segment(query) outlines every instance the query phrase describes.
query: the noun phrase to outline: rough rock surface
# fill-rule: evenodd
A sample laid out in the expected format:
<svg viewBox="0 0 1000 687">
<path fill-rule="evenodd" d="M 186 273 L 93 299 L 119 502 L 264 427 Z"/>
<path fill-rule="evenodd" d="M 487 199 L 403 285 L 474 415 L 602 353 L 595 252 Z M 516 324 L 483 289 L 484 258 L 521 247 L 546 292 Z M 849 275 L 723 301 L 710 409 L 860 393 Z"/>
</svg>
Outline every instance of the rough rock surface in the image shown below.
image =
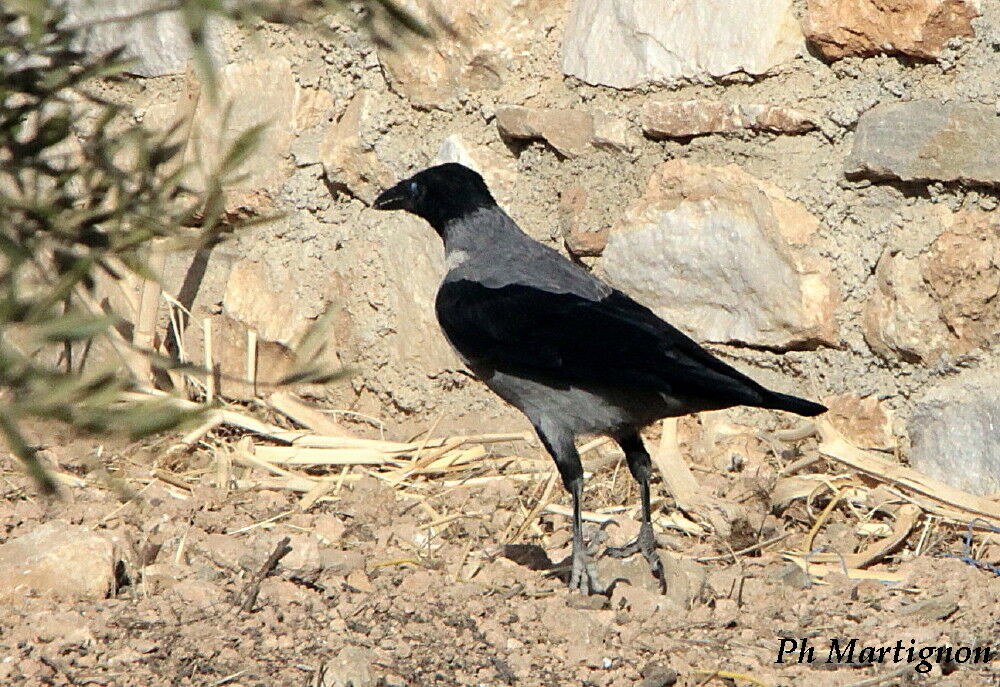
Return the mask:
<svg viewBox="0 0 1000 687">
<path fill-rule="evenodd" d="M 515 185 L 517 174 L 516 167 L 509 157 L 499 155 L 488 147 L 472 144 L 459 134 L 452 134 L 442 141 L 434 161 L 435 164 L 450 162 L 457 162 L 477 171 L 483 176 L 494 196 L 501 205 L 509 201 Z"/>
<path fill-rule="evenodd" d="M 945 353 L 955 356 L 965 355 L 977 349 L 990 347 L 1000 335 L 1000 311 L 996 306 L 1000 290 L 1000 219 L 993 213 L 966 211 L 955 213 L 944 210 L 939 213 L 940 235 L 924 253 L 910 258 L 903 252 L 890 249 L 880 258 L 876 271 L 876 290 L 866 307 L 864 319 L 866 339 L 875 351 L 885 357 L 898 357 L 904 360 L 932 363 Z"/>
<path fill-rule="evenodd" d="M 308 327 L 309 322 L 303 314 L 296 297 L 294 280 L 288 273 L 267 262 L 251 260 L 240 260 L 231 267 L 222 303 L 224 313 L 242 322 L 257 332 L 261 338 L 285 344 L 292 344 Z"/>
<path fill-rule="evenodd" d="M 605 112 L 595 112 L 594 117 L 594 128 L 593 145 L 599 148 L 619 153 L 632 153 L 639 143 L 638 133 L 628 120 Z"/>
<path fill-rule="evenodd" d="M 369 98 L 362 90 L 354 96 L 336 123 L 330 127 L 321 144 L 319 154 L 327 181 L 335 191 L 345 192 L 370 204 L 380 191 L 392 182 L 392 175 L 362 137 L 362 121 L 368 116 Z"/>
<path fill-rule="evenodd" d="M 728 133 L 746 129 L 758 131 L 769 131 L 788 134 L 799 134 L 816 128 L 816 115 L 791 108 L 758 104 L 742 105 L 723 101 L 699 99 L 684 101 L 668 101 L 652 100 L 644 104 L 642 111 L 642 126 L 646 135 L 652 138 L 684 138 L 715 133 Z"/>
<path fill-rule="evenodd" d="M 578 183 L 573 183 L 560 193 L 559 214 L 566 248 L 573 255 L 579 257 L 592 257 L 599 256 L 603 251 L 607 243 L 608 232 L 607 228 L 596 228 L 583 226 L 582 216 L 586 208 L 588 196 L 586 188 Z"/>
<path fill-rule="evenodd" d="M 587 152 L 594 137 L 594 120 L 591 114 L 585 111 L 576 109 L 551 110 L 516 106 L 499 107 L 495 113 L 498 130 L 503 136 L 513 139 L 543 139 L 562 155 L 566 157 L 576 157 Z"/>
<path fill-rule="evenodd" d="M 938 57 L 952 38 L 974 36 L 974 31 L 971 22 L 978 14 L 974 4 L 963 0 L 809 0 L 803 26 L 807 41 L 827 59 L 839 59 L 850 56 L 868 56 L 882 53 L 906 55 L 925 59 Z"/>
<path fill-rule="evenodd" d="M 352 646 L 345 646 L 331 662 L 326 665 L 323 676 L 322 687 L 375 687 L 379 682 L 373 674 L 372 665 L 372 660 L 370 652 L 360 647 Z"/>
<path fill-rule="evenodd" d="M 0 545 L 0 598 L 8 600 L 22 597 L 29 593 L 48 594 L 71 599 L 104 599 L 114 590 L 116 557 L 114 546 L 110 540 L 86 528 L 68 524 L 62 521 L 51 521 L 40 526 L 28 533 Z"/>
<path fill-rule="evenodd" d="M 512 77 L 511 64 L 526 54 L 530 40 L 553 26 L 563 3 L 559 0 L 444 0 L 433 5 L 433 10 L 437 17 L 426 16 L 424 12 L 429 5 L 416 4 L 408 9 L 433 26 L 444 25 L 448 30 L 440 30 L 434 41 L 426 45 L 382 46 L 378 55 L 393 88 L 406 96 L 414 105 L 424 108 L 447 108 L 451 99 L 465 90 L 496 90 Z"/>
<path fill-rule="evenodd" d="M 291 171 L 289 156 L 294 133 L 292 128 L 296 88 L 290 62 L 286 58 L 280 56 L 270 59 L 228 65 L 220 70 L 217 103 L 202 92 L 197 93 L 190 138 L 185 153 L 185 160 L 196 167 L 199 181 L 219 168 L 226 155 L 242 134 L 252 127 L 265 126 L 258 144 L 247 158 L 237 169 L 229 171 L 226 187 L 240 197 L 252 199 L 257 191 L 274 193 Z"/>
<path fill-rule="evenodd" d="M 747 344 L 778 349 L 813 347 L 837 342 L 834 320 L 836 291 L 829 264 L 807 248 L 818 227 L 817 220 L 773 185 L 754 178 L 734 166 L 711 168 L 676 160 L 661 164 L 650 178 L 644 196 L 625 211 L 622 220 L 612 228 L 600 265 L 613 285 L 629 293 L 700 341 Z"/>
<path fill-rule="evenodd" d="M 893 415 L 891 410 L 875 396 L 861 397 L 849 394 L 842 394 L 822 399 L 830 410 L 826 416 L 843 435 L 856 446 L 867 449 L 890 451 L 897 444 L 893 429 Z"/>
<path fill-rule="evenodd" d="M 123 58 L 134 60 L 126 69 L 127 73 L 145 77 L 184 73 L 192 54 L 191 42 L 180 11 L 154 13 L 135 21 L 110 21 L 164 6 L 156 0 L 103 0 L 96 2 L 89 0 L 68 0 L 67 5 L 67 22 L 71 24 L 93 24 L 84 35 L 81 48 L 90 54 L 99 55 L 124 46 Z M 205 43 L 215 65 L 225 64 L 225 52 L 217 27 L 213 22 L 205 38 Z"/>
<path fill-rule="evenodd" d="M 961 181 L 1000 185 L 1000 121 L 996 107 L 970 103 L 947 103 L 935 100 L 919 100 L 907 102 L 881 104 L 864 113 L 859 119 L 852 149 L 846 164 L 846 173 L 854 175 L 862 175 L 877 179 L 900 179 L 904 181 Z"/>
<path fill-rule="evenodd" d="M 796 56 L 802 48 L 803 37 L 789 0 L 763 0 L 753 3 L 736 3 L 729 0 L 684 0 L 666 5 L 659 0 L 576 0 L 568 20 L 562 51 L 562 71 L 587 83 L 625 89 L 648 84 L 668 84 L 680 80 L 722 76 L 736 72 L 764 74 Z"/>
<path fill-rule="evenodd" d="M 947 349 L 951 340 L 950 334 L 940 320 L 936 303 L 928 292 L 919 272 L 919 266 L 899 251 L 887 250 L 878 262 L 875 275 L 876 289 L 864 310 L 865 339 L 875 352 L 886 358 L 896 357 L 909 362 L 931 361 L 942 351 Z"/>
<path fill-rule="evenodd" d="M 204 261 L 199 257 L 170 258 L 166 291 L 192 311 L 183 336 L 189 360 L 201 361 L 203 319 L 228 316 L 234 346 L 225 357 L 244 375 L 247 331 L 268 318 L 263 314 L 221 312 L 230 264 L 247 259 L 288 277 L 272 285 L 309 320 L 331 303 L 337 308 L 335 347 L 354 374 L 316 397 L 351 420 L 369 415 L 392 439 L 412 436 L 440 418 L 439 431 L 465 434 L 515 429 L 516 414 L 463 372 L 439 334 L 429 303 L 438 276 L 419 273 L 425 254 L 437 266 L 440 242 L 423 223 L 369 210 L 365 201 L 380 187 L 452 154 L 479 164 L 504 207 L 530 235 L 599 270 L 602 235 L 639 199 L 656 165 L 678 157 L 706 168 L 733 165 L 776 186 L 821 222 L 808 247 L 831 261 L 840 295 L 837 317 L 843 347 L 788 355 L 746 346 L 732 352 L 751 375 L 776 387 L 795 373 L 820 397 L 844 393 L 881 398 L 904 426 L 915 399 L 938 373 L 951 375 L 951 364 L 993 368 L 1000 360 L 998 347 L 951 353 L 952 334 L 939 327 L 939 296 L 925 281 L 925 253 L 944 230 L 924 221 L 940 207 L 997 213 L 998 190 L 975 183 L 935 183 L 942 159 L 954 168 L 941 178 L 996 179 L 968 167 L 982 153 L 986 173 L 996 161 L 995 108 L 1000 82 L 1000 2 L 979 2 L 973 37 L 949 41 L 935 61 L 878 56 L 827 61 L 807 56 L 762 60 L 763 79 L 750 66 L 715 78 L 708 67 L 725 57 L 777 55 L 784 36 L 802 32 L 786 6 L 804 18 L 809 0 L 778 3 L 533 0 L 448 0 L 440 5 L 463 36 L 440 34 L 426 52 L 403 52 L 397 63 L 346 20 L 321 33 L 271 21 L 220 32 L 228 57 L 240 63 L 218 73 L 222 84 L 258 65 L 286 59 L 292 74 L 278 68 L 237 84 L 235 118 L 261 104 L 262 117 L 275 123 L 248 167 L 266 181 L 229 205 L 282 215 L 280 220 L 241 231 Z M 757 135 L 746 129 L 723 135 L 656 140 L 642 134 L 641 110 L 651 98 L 764 104 L 813 113 L 821 135 Z M 912 271 L 928 306 L 913 311 L 914 338 L 940 339 L 945 355 L 877 355 L 866 341 L 865 311 L 879 288 L 876 266 L 888 247 Z M 594 133 L 584 155 L 565 157 L 549 144 L 508 142 L 498 133 L 495 112 L 502 106 L 587 111 L 594 119 Z M 146 79 L 122 78 L 94 84 L 99 96 L 134 106 L 137 118 L 160 129 L 205 104 L 183 76 Z M 844 178 L 844 162 L 882 108 L 909 108 L 872 140 L 864 159 L 893 162 L 880 174 L 858 169 L 876 180 L 910 177 L 932 181 L 924 187 Z M 564 46 L 582 48 L 581 61 L 596 71 L 625 72 L 637 90 L 594 87 L 561 73 Z M 339 149 L 332 180 L 322 172 L 322 144 L 358 94 L 365 94 L 358 127 L 343 132 L 358 142 Z M 926 116 L 928 98 L 947 110 L 974 103 L 982 118 L 948 132 Z M 580 209 L 560 208 L 560 193 L 573 183 L 587 190 Z M 990 319 L 954 316 L 964 337 Z M 650 85 L 665 74 L 685 73 L 654 97 Z M 163 306 L 157 336 L 171 343 Z M 588 26 L 579 16 L 587 11 L 607 22 Z M 919 331 L 926 311 L 935 323 Z M 937 140 L 929 151 L 911 144 Z M 177 132 L 180 141 L 189 137 L 189 125 Z M 192 146 L 187 162 L 200 162 Z M 400 241 L 413 255 L 400 255 Z"/>
<path fill-rule="evenodd" d="M 918 402 L 908 424 L 911 441 L 910 462 L 912 466 L 934 478 L 961 489 L 982 495 L 1000 494 L 1000 443 L 996 442 L 997 429 L 1000 425 L 1000 375 L 974 372 L 946 381 L 928 391 Z"/>
<path fill-rule="evenodd" d="M 292 371 L 295 363 L 295 358 L 290 348 L 284 344 L 259 338 L 254 345 L 253 368 L 248 368 L 249 343 L 250 333 L 255 330 L 239 320 L 224 314 L 206 317 L 211 332 L 212 342 L 212 367 L 216 372 L 216 390 L 223 395 L 240 400 L 250 399 L 264 392 Z M 208 367 L 208 361 L 203 353 L 201 363 Z M 199 328 L 205 327 L 204 323 L 199 322 Z"/>
<path fill-rule="evenodd" d="M 21 593 L 0 603 L 0 684 L 29 687 L 66 684 L 135 687 L 164 684 L 164 676 L 182 676 L 177 683 L 297 686 L 515 685 L 522 687 L 595 684 L 607 687 L 665 684 L 695 685 L 719 665 L 719 644 L 733 648 L 722 668 L 753 676 L 768 685 L 823 684 L 809 664 L 775 664 L 775 644 L 757 646 L 788 624 L 801 637 L 821 613 L 832 637 L 875 637 L 887 632 L 926 644 L 990 639 L 1000 605 L 1000 589 L 991 573 L 955 559 L 926 554 L 893 566 L 908 591 L 872 580 L 845 580 L 831 573 L 818 585 L 772 548 L 742 566 L 732 564 L 729 551 L 791 531 L 802 537 L 809 525 L 803 499 L 775 510 L 766 497 L 778 465 L 755 425 L 719 429 L 731 438 L 706 454 L 694 447 L 684 457 L 707 469 L 697 474 L 704 491 L 744 505 L 745 532 L 734 537 L 657 534 L 674 551 L 661 551 L 669 586 L 663 595 L 641 557 L 596 560 L 601 581 L 618 579 L 609 598 L 571 593 L 554 568 L 567 564 L 569 517 L 545 513 L 515 540 L 532 558 L 493 554 L 497 541 L 524 523 L 523 508 L 545 488 L 547 472 L 524 481 L 517 463 L 485 484 L 426 482 L 435 509 L 417 507 L 404 491 L 372 484 L 373 478 L 345 482 L 335 501 L 322 499 L 307 511 L 297 507 L 303 495 L 286 490 L 218 488 L 206 480 L 183 492 L 158 480 L 141 487 L 143 502 L 122 503 L 118 492 L 93 486 L 73 490 L 72 497 L 52 504 L 17 497 L 0 500 L 0 516 L 10 540 L 30 536 L 55 514 L 87 531 L 111 526 L 144 554 L 111 598 L 83 599 Z M 612 487 L 612 465 L 587 462 L 597 473 L 588 483 L 588 506 L 596 510 L 637 501 Z M 294 548 L 262 583 L 253 612 L 238 611 L 256 572 L 285 535 Z M 607 527 L 588 526 L 598 547 L 625 542 L 639 529 L 631 514 L 621 513 Z M 815 546 L 840 551 L 854 527 L 832 518 L 815 535 Z M 132 486 L 149 478 L 149 464 L 126 454 L 114 462 L 118 476 Z M 966 665 L 949 676 L 948 687 L 983 687 L 983 671 Z M 748 460 L 737 473 L 713 469 L 715 458 L 735 453 Z M 976 557 L 995 566 L 998 548 L 985 537 L 976 539 Z M 933 554 L 962 552 L 960 536 L 938 537 Z M 11 472 L 4 476 L 14 495 L 31 489 L 27 477 Z M 61 465 L 77 448 L 52 441 L 48 446 Z M 873 513 L 866 524 L 889 527 L 888 507 Z M 542 460 L 540 450 L 521 445 L 525 460 Z M 550 496 L 566 508 L 571 498 L 559 487 Z M 860 669 L 878 677 L 886 666 L 849 669 L 852 680 Z M 439 525 L 441 512 L 467 516 Z M 420 551 L 430 551 L 435 565 L 421 565 Z M 819 455 L 809 442 L 800 444 L 807 457 Z"/>
<path fill-rule="evenodd" d="M 372 371 L 355 381 L 359 388 L 369 388 L 378 395 L 377 404 L 391 404 L 408 413 L 423 410 L 429 402 L 438 381 L 447 383 L 449 372 L 465 368 L 442 334 L 435 317 L 434 300 L 439 283 L 445 272 L 441 240 L 425 222 L 404 213 L 392 213 L 387 222 L 376 222 L 368 215 L 368 223 L 362 227 L 366 241 L 350 249 L 358 252 L 344 257 L 344 264 L 349 266 L 338 279 L 344 285 L 341 299 L 347 305 L 351 322 L 363 322 L 366 326 L 351 326 L 344 337 L 348 358 Z M 379 364 L 380 360 L 399 361 L 398 367 Z"/>
</svg>

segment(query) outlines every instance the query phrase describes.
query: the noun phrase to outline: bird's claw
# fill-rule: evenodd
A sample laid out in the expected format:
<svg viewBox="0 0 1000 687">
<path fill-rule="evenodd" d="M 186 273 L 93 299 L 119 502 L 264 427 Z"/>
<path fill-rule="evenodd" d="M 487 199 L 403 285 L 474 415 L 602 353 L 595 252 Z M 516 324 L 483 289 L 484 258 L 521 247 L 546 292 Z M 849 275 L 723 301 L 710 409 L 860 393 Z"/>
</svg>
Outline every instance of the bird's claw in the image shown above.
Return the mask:
<svg viewBox="0 0 1000 687">
<path fill-rule="evenodd" d="M 605 549 L 604 555 L 616 558 L 625 558 L 641 552 L 648 564 L 654 576 L 659 582 L 661 593 L 666 593 L 665 573 L 662 561 L 656 551 L 659 546 L 651 525 L 647 522 L 642 524 L 640 531 L 636 539 L 621 547 L 609 547 Z"/>
<path fill-rule="evenodd" d="M 578 591 L 584 595 L 601 594 L 606 594 L 606 587 L 599 582 L 594 565 L 584 556 L 580 556 L 574 555 L 569 586 L 570 591 Z"/>
<path fill-rule="evenodd" d="M 602 554 L 609 557 L 623 559 L 640 552 L 640 544 L 638 536 L 636 539 L 623 546 L 617 547 L 607 547 Z"/>
</svg>

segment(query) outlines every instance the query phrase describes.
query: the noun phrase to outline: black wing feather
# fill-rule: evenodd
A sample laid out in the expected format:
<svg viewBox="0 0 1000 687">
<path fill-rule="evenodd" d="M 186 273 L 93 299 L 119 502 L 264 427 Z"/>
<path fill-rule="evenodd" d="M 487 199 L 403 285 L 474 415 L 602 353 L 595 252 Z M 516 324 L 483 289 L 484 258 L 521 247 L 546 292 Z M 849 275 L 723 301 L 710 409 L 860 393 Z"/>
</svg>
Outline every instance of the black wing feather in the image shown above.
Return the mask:
<svg viewBox="0 0 1000 687">
<path fill-rule="evenodd" d="M 598 302 L 570 293 L 553 293 L 529 286 L 513 284 L 492 288 L 467 279 L 443 283 L 436 300 L 437 318 L 450 341 L 469 361 L 497 369 L 579 385 L 607 385 L 652 390 L 731 405 L 760 405 L 769 393 L 754 381 L 710 354 L 691 339 L 618 290 Z"/>
</svg>

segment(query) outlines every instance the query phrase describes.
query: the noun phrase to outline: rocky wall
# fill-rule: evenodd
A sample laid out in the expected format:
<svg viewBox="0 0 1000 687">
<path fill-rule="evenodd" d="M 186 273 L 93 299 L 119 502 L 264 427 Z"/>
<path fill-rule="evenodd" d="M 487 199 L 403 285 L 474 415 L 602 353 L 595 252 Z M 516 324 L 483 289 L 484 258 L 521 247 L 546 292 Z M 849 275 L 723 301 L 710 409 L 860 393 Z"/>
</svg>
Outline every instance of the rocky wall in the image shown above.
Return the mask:
<svg viewBox="0 0 1000 687">
<path fill-rule="evenodd" d="M 119 31 L 136 57 L 135 78 L 106 85 L 108 93 L 132 103 L 155 126 L 186 116 L 187 159 L 199 170 L 210 169 L 223 145 L 249 124 L 271 122 L 264 144 L 229 189 L 232 212 L 282 216 L 244 233 L 212 255 L 172 257 L 165 281 L 193 311 L 192 324 L 213 317 L 235 362 L 245 358 L 245 331 L 255 330 L 279 369 L 286 346 L 330 303 L 338 310 L 334 338 L 338 355 L 354 374 L 327 392 L 329 402 L 403 432 L 440 418 L 442 428 L 495 429 L 524 423 L 465 373 L 436 328 L 431 302 L 444 266 L 437 236 L 420 221 L 400 213 L 374 213 L 368 205 L 381 187 L 436 161 L 457 160 L 481 170 L 503 206 L 533 236 L 569 253 L 753 376 L 781 390 L 837 400 L 847 411 L 886 418 L 906 456 L 914 417 L 942 407 L 959 378 L 989 379 L 998 363 L 1000 252 L 1000 2 L 965 0 L 675 0 L 666 9 L 660 0 L 444 0 L 437 5 L 456 32 L 399 53 L 377 48 L 346 22 L 332 18 L 325 32 L 264 23 L 251 27 L 219 27 L 212 39 L 227 110 L 201 95 L 180 33 L 136 27 Z M 978 481 L 982 492 L 1000 492 L 1000 467 L 972 431 L 948 436 L 994 466 Z M 977 385 L 978 403 L 952 407 L 952 415 L 1000 405 L 999 385 Z M 189 324 L 185 346 L 197 360 L 202 328 Z M 917 440 L 933 447 L 936 423 L 925 422 Z"/>
</svg>

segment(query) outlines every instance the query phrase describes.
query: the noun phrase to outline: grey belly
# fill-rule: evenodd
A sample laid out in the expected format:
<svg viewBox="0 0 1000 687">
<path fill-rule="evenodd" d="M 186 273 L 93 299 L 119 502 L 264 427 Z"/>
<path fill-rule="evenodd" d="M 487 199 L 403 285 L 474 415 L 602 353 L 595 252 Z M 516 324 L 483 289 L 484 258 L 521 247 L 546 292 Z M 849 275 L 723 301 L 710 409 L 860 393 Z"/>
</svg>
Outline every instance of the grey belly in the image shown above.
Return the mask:
<svg viewBox="0 0 1000 687">
<path fill-rule="evenodd" d="M 660 418 L 686 414 L 694 410 L 689 404 L 661 393 L 607 388 L 596 389 L 539 381 L 492 370 L 481 375 L 477 370 L 477 375 L 489 388 L 506 401 L 520 410 L 537 426 L 541 423 L 559 425 L 562 429 L 575 435 L 587 433 L 617 435 L 646 425 Z"/>
</svg>

